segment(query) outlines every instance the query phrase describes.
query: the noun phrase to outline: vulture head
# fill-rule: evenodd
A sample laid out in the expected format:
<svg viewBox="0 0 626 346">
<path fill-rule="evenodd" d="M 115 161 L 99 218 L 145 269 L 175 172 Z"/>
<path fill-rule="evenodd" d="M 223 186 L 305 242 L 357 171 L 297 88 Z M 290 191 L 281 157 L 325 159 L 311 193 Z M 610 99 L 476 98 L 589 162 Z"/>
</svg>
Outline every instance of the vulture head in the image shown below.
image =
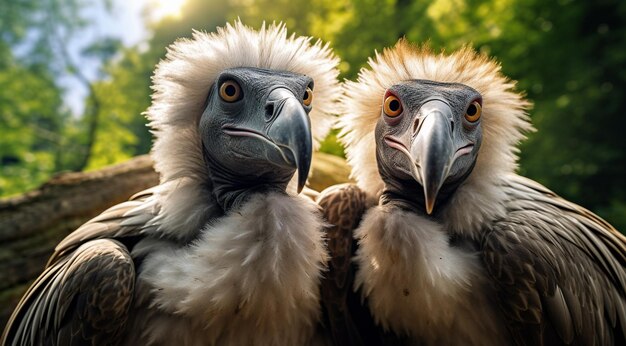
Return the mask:
<svg viewBox="0 0 626 346">
<path fill-rule="evenodd" d="M 381 196 L 381 203 L 396 203 L 403 207 L 437 217 L 451 224 L 453 229 L 466 230 L 505 211 L 493 206 L 505 198 L 497 187 L 498 182 L 517 168 L 517 144 L 531 128 L 525 111 L 529 104 L 514 89 L 514 83 L 503 76 L 497 63 L 467 47 L 451 54 L 435 54 L 427 47 L 418 47 L 401 40 L 395 47 L 385 50 L 369 61 L 369 68 L 361 69 L 357 82 L 346 82 L 342 105 L 344 116 L 339 120 L 340 136 L 346 148 L 347 158 L 353 169 L 352 174 L 360 188 L 373 196 Z"/>
<path fill-rule="evenodd" d="M 411 80 L 394 85 L 387 89 L 383 98 L 382 113 L 376 125 L 376 156 L 381 177 L 386 184 L 386 192 L 405 201 L 417 203 L 430 215 L 437 201 L 446 197 L 441 189 L 452 192 L 469 174 L 474 166 L 482 138 L 482 129 L 480 119 L 482 111 L 482 102 L 480 93 L 466 85 L 454 83 L 445 83 L 423 80 Z"/>
<path fill-rule="evenodd" d="M 241 195 L 240 190 L 275 189 L 284 190 L 297 169 L 297 193 L 301 191 L 306 181 L 311 162 L 312 146 L 312 136 L 309 115 L 313 98 L 313 80 L 309 76 L 287 72 L 279 72 L 256 68 L 240 67 L 225 70 L 219 75 L 209 93 L 206 107 L 200 119 L 199 130 L 208 171 L 215 189 L 214 194 L 224 205 L 229 205 Z"/>
<path fill-rule="evenodd" d="M 296 194 L 305 185 L 311 162 L 311 154 L 332 124 L 340 91 L 337 75 L 338 60 L 328 46 L 305 37 L 288 36 L 284 24 L 265 25 L 257 31 L 237 21 L 211 33 L 195 32 L 191 39 L 180 39 L 168 48 L 166 58 L 157 66 L 153 79 L 153 101 L 147 116 L 156 139 L 151 153 L 161 182 L 155 194 L 159 216 L 153 221 L 161 231 L 179 238 L 187 237 L 185 230 L 199 229 L 211 214 L 222 213 L 240 204 L 249 193 L 279 190 Z"/>
</svg>

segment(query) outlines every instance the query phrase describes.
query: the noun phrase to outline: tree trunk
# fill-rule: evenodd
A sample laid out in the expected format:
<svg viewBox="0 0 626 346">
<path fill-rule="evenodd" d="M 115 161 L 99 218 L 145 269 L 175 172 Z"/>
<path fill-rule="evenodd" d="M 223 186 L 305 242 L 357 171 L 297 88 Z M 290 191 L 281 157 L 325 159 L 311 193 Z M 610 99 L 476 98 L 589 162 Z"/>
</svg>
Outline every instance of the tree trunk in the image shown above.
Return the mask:
<svg viewBox="0 0 626 346">
<path fill-rule="evenodd" d="M 80 225 L 109 207 L 126 200 L 135 193 L 158 184 L 158 175 L 153 169 L 151 159 L 147 156 L 139 156 L 121 164 L 90 172 L 61 174 L 53 178 L 38 189 L 16 197 L 0 200 L 0 327 L 4 326 L 16 304 L 29 285 L 42 271 L 56 244 Z M 347 181 L 349 171 L 343 159 L 318 152 L 314 157 L 309 186 L 319 191 L 330 185 Z"/>
</svg>

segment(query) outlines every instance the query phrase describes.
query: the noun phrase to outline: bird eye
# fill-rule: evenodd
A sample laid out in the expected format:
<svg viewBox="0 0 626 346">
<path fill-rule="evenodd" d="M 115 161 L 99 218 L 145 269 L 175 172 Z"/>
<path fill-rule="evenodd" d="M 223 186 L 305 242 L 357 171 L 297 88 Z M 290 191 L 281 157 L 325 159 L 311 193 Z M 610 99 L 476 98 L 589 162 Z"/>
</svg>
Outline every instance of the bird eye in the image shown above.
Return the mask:
<svg viewBox="0 0 626 346">
<path fill-rule="evenodd" d="M 402 113 L 402 106 L 400 100 L 395 96 L 391 94 L 386 97 L 384 101 L 383 110 L 386 115 L 390 117 L 396 117 Z"/>
<path fill-rule="evenodd" d="M 306 106 L 310 106 L 312 102 L 313 98 L 313 93 L 311 89 L 308 86 L 303 97 L 303 104 Z"/>
<path fill-rule="evenodd" d="M 466 120 L 472 123 L 473 123 L 479 120 L 481 116 L 482 111 L 482 107 L 478 101 L 473 101 L 467 109 L 464 116 Z"/>
<path fill-rule="evenodd" d="M 242 96 L 241 88 L 238 83 L 233 80 L 227 80 L 221 84 L 219 90 L 219 94 L 222 99 L 227 102 L 234 102 L 239 100 Z"/>
</svg>

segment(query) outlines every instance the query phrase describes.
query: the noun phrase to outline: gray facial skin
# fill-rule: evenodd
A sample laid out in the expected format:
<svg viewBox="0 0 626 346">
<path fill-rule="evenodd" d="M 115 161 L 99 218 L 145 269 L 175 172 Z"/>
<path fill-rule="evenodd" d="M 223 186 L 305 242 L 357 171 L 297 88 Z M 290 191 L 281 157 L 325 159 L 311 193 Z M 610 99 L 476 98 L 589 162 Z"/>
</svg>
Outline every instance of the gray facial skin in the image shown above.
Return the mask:
<svg viewBox="0 0 626 346">
<path fill-rule="evenodd" d="M 303 188 L 311 164 L 312 144 L 309 114 L 312 108 L 303 104 L 307 87 L 313 89 L 313 82 L 311 78 L 293 73 L 241 67 L 224 70 L 217 79 L 209 94 L 206 107 L 199 124 L 206 162 L 209 167 L 215 197 L 225 211 L 239 205 L 253 192 L 285 191 L 287 185 L 297 169 L 298 173 L 298 192 Z M 229 103 L 220 96 L 219 88 L 226 81 L 234 81 L 240 86 L 242 95 L 239 99 Z"/>
<path fill-rule="evenodd" d="M 465 118 L 465 114 L 474 100 L 482 104 L 481 95 L 469 86 L 455 83 L 441 83 L 423 80 L 411 80 L 392 86 L 385 95 L 394 94 L 402 103 L 402 113 L 395 117 L 390 117 L 382 112 L 376 127 L 377 158 L 378 168 L 385 185 L 381 200 L 383 204 L 394 203 L 403 208 L 432 214 L 442 207 L 454 191 L 472 171 L 482 139 L 481 119 L 472 123 Z"/>
</svg>

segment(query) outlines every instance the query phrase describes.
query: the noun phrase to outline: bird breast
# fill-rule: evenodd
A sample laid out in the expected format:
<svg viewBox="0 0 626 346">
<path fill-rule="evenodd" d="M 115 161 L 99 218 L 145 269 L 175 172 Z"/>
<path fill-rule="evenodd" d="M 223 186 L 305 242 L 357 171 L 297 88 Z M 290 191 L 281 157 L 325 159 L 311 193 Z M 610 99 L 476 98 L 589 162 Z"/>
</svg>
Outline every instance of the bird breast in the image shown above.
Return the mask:
<svg viewBox="0 0 626 346">
<path fill-rule="evenodd" d="M 368 300 L 370 309 L 376 321 L 386 329 L 391 328 L 394 332 L 411 336 L 414 340 L 428 344 L 504 345 L 504 326 L 498 316 L 494 299 L 486 282 L 484 272 L 476 253 L 469 249 L 451 245 L 448 234 L 442 225 L 414 213 L 390 206 L 379 206 L 369 210 L 355 234 L 359 244 L 356 260 L 359 267 L 355 284 Z"/>
<path fill-rule="evenodd" d="M 200 238 L 193 244 L 182 248 L 164 249 L 147 257 L 139 275 L 138 284 L 142 290 L 152 292 L 152 296 L 147 300 L 146 305 L 158 307 L 160 315 L 157 319 L 188 320 L 181 328 L 189 328 L 187 335 L 196 335 L 203 340 L 203 344 L 265 344 L 269 345 L 296 344 L 307 344 L 312 335 L 318 316 L 319 297 L 318 282 L 327 256 L 322 235 L 322 222 L 314 205 L 302 198 L 273 193 L 265 195 L 254 195 L 239 209 L 211 222 L 202 230 Z M 155 328 L 147 333 L 161 333 L 166 341 L 170 332 Z"/>
</svg>

